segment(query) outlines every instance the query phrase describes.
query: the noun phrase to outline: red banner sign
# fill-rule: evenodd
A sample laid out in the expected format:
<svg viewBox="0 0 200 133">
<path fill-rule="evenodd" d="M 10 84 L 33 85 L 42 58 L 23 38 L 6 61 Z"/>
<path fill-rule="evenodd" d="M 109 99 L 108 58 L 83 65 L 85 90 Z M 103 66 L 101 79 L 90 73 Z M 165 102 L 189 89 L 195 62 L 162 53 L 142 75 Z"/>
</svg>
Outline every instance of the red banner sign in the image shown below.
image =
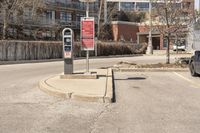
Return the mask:
<svg viewBox="0 0 200 133">
<path fill-rule="evenodd" d="M 94 18 L 91 17 L 87 18 L 85 17 L 81 19 L 81 36 L 82 50 L 94 50 L 94 35 L 95 37 L 94 29 L 95 31 L 94 26 Z"/>
</svg>

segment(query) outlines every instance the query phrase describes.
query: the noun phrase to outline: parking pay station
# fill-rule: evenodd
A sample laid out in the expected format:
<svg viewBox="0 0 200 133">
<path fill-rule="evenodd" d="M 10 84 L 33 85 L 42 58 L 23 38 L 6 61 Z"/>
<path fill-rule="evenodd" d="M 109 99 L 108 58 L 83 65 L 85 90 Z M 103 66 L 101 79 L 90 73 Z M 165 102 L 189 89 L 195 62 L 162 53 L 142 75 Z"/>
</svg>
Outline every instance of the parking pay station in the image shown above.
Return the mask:
<svg viewBox="0 0 200 133">
<path fill-rule="evenodd" d="M 64 74 L 72 74 L 73 72 L 73 49 L 74 37 L 73 33 L 74 34 L 72 29 L 68 28 L 65 28 L 63 31 L 63 50 L 64 66 Z"/>
</svg>

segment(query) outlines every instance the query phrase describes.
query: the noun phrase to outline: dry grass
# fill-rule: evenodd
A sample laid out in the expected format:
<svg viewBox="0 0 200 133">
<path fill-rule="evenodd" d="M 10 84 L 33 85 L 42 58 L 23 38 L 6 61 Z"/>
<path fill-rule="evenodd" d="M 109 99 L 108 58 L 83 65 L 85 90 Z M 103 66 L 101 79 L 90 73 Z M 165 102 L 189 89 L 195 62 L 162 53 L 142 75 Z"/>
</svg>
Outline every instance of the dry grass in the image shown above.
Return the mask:
<svg viewBox="0 0 200 133">
<path fill-rule="evenodd" d="M 118 64 L 113 66 L 119 68 L 187 68 L 188 66 L 187 64 L 183 63 L 184 64 L 179 63 L 175 63 L 167 64 L 163 63 L 151 64 L 138 64 L 131 62 L 132 63 L 128 62 L 118 62 L 120 63 L 116 63 Z"/>
</svg>

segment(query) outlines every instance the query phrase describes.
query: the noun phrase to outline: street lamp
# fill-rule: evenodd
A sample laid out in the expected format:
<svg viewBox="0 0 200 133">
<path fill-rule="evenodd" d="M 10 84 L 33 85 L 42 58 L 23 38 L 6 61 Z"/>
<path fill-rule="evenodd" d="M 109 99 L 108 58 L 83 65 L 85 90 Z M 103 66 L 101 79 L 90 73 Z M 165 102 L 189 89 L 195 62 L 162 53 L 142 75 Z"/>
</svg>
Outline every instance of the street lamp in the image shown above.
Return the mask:
<svg viewBox="0 0 200 133">
<path fill-rule="evenodd" d="M 152 55 L 153 53 L 152 39 L 152 2 L 153 1 L 149 0 L 149 28 L 150 28 L 149 32 L 148 45 L 146 54 Z"/>
</svg>

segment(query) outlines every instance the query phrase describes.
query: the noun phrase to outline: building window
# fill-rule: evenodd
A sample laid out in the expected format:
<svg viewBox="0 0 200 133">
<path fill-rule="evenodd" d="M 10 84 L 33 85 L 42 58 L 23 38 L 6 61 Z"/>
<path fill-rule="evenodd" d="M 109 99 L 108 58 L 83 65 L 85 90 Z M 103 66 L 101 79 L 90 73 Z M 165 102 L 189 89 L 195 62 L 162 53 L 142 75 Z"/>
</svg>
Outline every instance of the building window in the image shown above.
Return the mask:
<svg viewBox="0 0 200 133">
<path fill-rule="evenodd" d="M 122 3 L 121 4 L 121 8 L 127 10 L 134 9 L 134 3 L 128 2 L 124 2 Z"/>
<path fill-rule="evenodd" d="M 163 47 L 166 48 L 167 48 L 168 42 L 166 38 L 164 38 L 163 43 Z"/>
<path fill-rule="evenodd" d="M 76 14 L 76 21 L 80 22 L 81 21 L 81 17 L 84 17 L 86 15 L 82 14 Z"/>
<path fill-rule="evenodd" d="M 32 10 L 29 8 L 24 8 L 24 15 L 25 19 L 31 19 L 32 17 Z"/>
<path fill-rule="evenodd" d="M 48 20 L 52 20 L 53 18 L 53 12 L 51 11 L 47 11 L 46 13 L 46 17 Z"/>
<path fill-rule="evenodd" d="M 60 15 L 60 19 L 63 21 L 72 21 L 72 17 L 71 13 L 61 12 Z"/>
<path fill-rule="evenodd" d="M 145 2 L 138 2 L 137 4 L 137 8 L 140 9 L 148 9 L 149 7 L 149 3 Z"/>
</svg>

